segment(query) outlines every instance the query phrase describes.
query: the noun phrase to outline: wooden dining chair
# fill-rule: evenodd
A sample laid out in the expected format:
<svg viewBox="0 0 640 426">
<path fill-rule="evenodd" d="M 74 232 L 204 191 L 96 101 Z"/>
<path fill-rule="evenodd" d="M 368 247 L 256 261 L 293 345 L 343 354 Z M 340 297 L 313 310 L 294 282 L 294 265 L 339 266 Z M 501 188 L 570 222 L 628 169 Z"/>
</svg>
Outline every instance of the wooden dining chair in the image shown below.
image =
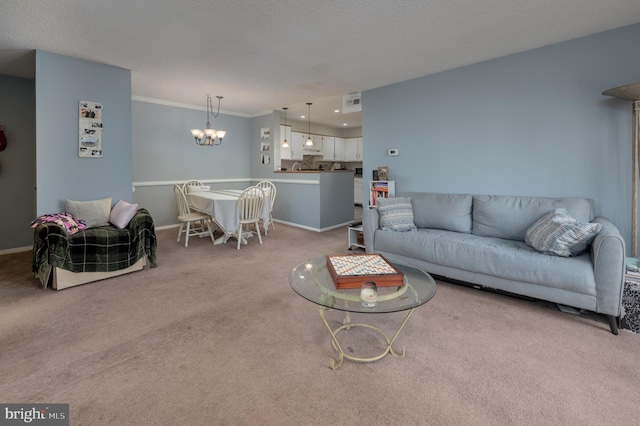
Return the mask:
<svg viewBox="0 0 640 426">
<path fill-rule="evenodd" d="M 269 223 L 275 231 L 275 227 L 272 216 L 272 212 L 275 201 L 276 195 L 276 185 L 269 181 L 261 181 L 255 186 L 262 188 L 267 195 L 267 199 L 269 203 L 269 216 L 268 221 L 264 223 L 265 235 L 268 233 L 268 229 Z"/>
<path fill-rule="evenodd" d="M 185 247 L 188 247 L 189 236 L 198 236 L 209 235 L 213 244 L 214 238 L 212 227 L 212 221 L 210 216 L 204 213 L 196 212 L 192 212 L 188 203 L 185 193 L 179 185 L 174 185 L 174 193 L 178 209 L 178 220 L 180 225 L 177 242 L 180 242 L 180 239 L 183 233 L 185 234 Z"/>
<path fill-rule="evenodd" d="M 252 223 L 255 225 L 256 230 L 260 244 L 262 244 L 262 241 L 259 224 L 261 211 L 265 200 L 265 195 L 263 190 L 256 186 L 252 186 L 245 189 L 240 195 L 237 202 L 237 209 L 239 222 L 236 234 L 238 240 L 237 249 L 239 250 L 243 238 L 243 234 L 251 234 L 249 227 Z"/>
</svg>

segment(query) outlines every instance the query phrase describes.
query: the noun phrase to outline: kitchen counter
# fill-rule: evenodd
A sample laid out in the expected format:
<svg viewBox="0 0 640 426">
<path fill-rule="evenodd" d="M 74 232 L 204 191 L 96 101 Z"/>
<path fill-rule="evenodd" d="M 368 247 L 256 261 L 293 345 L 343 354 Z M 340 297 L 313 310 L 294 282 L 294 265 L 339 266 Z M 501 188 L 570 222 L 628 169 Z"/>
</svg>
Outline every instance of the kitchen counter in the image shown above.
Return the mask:
<svg viewBox="0 0 640 426">
<path fill-rule="evenodd" d="M 277 187 L 277 200 L 274 205 L 273 216 L 275 220 L 299 226 L 303 228 L 320 232 L 339 227 L 345 226 L 354 221 L 354 183 L 353 170 L 330 171 L 326 170 L 297 170 L 295 171 L 276 171 L 273 175 L 273 180 Z"/>
</svg>

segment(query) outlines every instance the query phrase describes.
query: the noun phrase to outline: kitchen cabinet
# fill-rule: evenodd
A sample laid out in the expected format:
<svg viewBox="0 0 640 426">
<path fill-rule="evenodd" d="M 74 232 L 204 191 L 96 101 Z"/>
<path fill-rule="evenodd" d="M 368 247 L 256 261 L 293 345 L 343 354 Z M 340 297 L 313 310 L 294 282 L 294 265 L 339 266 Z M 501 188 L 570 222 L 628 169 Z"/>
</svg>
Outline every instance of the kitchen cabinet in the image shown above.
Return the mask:
<svg viewBox="0 0 640 426">
<path fill-rule="evenodd" d="M 325 136 L 322 138 L 323 142 L 323 160 L 330 161 L 345 161 L 344 152 L 344 139 Z"/>
<path fill-rule="evenodd" d="M 336 138 L 338 137 L 334 138 L 334 152 L 335 156 L 334 161 L 345 161 L 344 139 L 342 138 Z"/>
<path fill-rule="evenodd" d="M 290 158 L 281 157 L 282 159 L 293 160 L 303 160 L 303 146 L 306 139 L 306 135 L 296 132 L 291 132 L 291 137 L 289 141 L 290 145 Z"/>
<path fill-rule="evenodd" d="M 363 183 L 363 178 L 361 177 L 354 177 L 354 204 L 357 204 L 362 205 L 363 203 L 363 190 L 364 192 Z"/>
<path fill-rule="evenodd" d="M 363 161 L 363 141 L 361 137 L 359 138 L 348 138 L 344 140 L 344 154 L 345 158 L 344 161 Z"/>
</svg>

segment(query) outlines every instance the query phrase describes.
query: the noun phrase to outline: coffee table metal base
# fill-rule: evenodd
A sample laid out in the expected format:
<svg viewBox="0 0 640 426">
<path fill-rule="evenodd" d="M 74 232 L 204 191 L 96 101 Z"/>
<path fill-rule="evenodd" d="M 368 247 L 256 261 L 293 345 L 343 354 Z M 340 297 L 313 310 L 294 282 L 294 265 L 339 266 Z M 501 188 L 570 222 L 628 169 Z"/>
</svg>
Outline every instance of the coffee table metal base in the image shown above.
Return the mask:
<svg viewBox="0 0 640 426">
<path fill-rule="evenodd" d="M 364 362 L 373 362 L 381 359 L 389 354 L 398 357 L 405 357 L 405 350 L 403 346 L 401 353 L 395 351 L 392 346 L 397 337 L 413 312 L 413 309 L 410 309 L 399 327 L 391 339 L 380 329 L 374 326 L 367 324 L 351 323 L 349 311 L 346 313 L 343 325 L 333 330 L 326 320 L 324 312 L 332 309 L 320 306 L 319 311 L 320 316 L 331 336 L 332 347 L 337 351 L 338 355 L 337 359 L 330 358 L 329 365 L 334 370 L 339 368 L 345 358 L 353 361 Z M 366 358 L 362 358 L 350 355 L 345 353 L 337 339 L 336 335 L 343 330 L 348 330 L 353 327 L 363 327 L 374 331 L 383 338 L 386 343 L 386 347 L 384 351 L 377 356 Z"/>
</svg>

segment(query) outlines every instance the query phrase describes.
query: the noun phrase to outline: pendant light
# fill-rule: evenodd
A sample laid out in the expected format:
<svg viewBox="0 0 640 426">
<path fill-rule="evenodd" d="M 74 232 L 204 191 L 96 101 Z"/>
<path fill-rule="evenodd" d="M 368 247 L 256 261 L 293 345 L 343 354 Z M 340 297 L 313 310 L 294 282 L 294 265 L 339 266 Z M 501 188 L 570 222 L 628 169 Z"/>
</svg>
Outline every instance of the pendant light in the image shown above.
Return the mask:
<svg viewBox="0 0 640 426">
<path fill-rule="evenodd" d="M 289 144 L 286 138 L 286 129 L 287 121 L 286 116 L 288 108 L 289 107 L 283 107 L 282 109 L 284 110 L 285 116 L 285 120 L 284 127 L 285 125 L 284 133 L 285 131 L 284 138 L 284 139 L 282 143 L 282 148 L 289 148 Z"/>
<path fill-rule="evenodd" d="M 308 107 L 308 132 L 309 132 L 307 141 L 305 142 L 305 146 L 307 147 L 311 147 L 313 146 L 313 142 L 310 131 L 310 106 L 313 104 L 309 102 L 307 103 Z"/>
</svg>

